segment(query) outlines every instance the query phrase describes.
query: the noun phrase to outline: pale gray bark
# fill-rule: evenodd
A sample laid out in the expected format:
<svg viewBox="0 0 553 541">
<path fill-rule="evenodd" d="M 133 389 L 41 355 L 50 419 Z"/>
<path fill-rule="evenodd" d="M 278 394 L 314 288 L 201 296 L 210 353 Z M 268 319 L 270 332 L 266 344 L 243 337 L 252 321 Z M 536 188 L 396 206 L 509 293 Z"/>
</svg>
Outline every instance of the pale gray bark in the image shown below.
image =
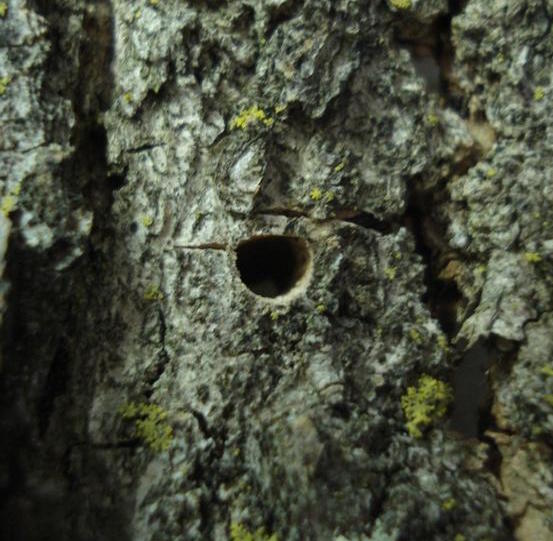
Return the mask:
<svg viewBox="0 0 553 541">
<path fill-rule="evenodd" d="M 252 532 L 262 527 L 280 540 L 522 540 L 553 540 L 553 374 L 552 355 L 553 157 L 551 0 L 236 0 L 100 0 L 10 0 L 0 4 L 0 314 L 2 326 L 0 456 L 0 537 L 11 539 L 231 540 L 231 526 Z M 433 417 L 417 436 L 401 402 L 424 374 L 453 386 L 455 397 L 447 415 Z M 164 413 L 149 426 L 136 425 L 155 404 Z"/>
</svg>

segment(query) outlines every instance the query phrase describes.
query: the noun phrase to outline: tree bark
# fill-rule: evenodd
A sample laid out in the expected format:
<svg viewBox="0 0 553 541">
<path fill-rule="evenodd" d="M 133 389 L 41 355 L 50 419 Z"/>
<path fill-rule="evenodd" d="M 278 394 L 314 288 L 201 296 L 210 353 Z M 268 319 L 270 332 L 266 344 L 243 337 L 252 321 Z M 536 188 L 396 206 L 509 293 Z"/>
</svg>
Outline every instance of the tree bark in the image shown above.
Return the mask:
<svg viewBox="0 0 553 541">
<path fill-rule="evenodd" d="M 553 540 L 553 326 L 552 311 L 553 219 L 552 14 L 551 0 L 97 0 L 0 0 L 0 318 L 2 342 L 0 373 L 0 538 L 28 540 L 276 541 Z"/>
</svg>

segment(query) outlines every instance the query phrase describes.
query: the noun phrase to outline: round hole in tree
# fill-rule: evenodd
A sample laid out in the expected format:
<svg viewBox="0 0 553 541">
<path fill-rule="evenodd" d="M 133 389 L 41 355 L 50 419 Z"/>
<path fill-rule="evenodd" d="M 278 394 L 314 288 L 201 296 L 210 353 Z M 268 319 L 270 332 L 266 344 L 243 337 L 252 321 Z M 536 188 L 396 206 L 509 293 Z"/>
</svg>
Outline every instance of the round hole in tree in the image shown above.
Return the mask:
<svg viewBox="0 0 553 541">
<path fill-rule="evenodd" d="M 242 280 L 249 289 L 256 294 L 264 297 L 273 298 L 284 295 L 293 289 L 307 273 L 311 259 L 309 247 L 306 241 L 298 237 L 280 236 L 256 236 L 244 241 L 240 242 L 237 248 L 237 266 Z"/>
</svg>

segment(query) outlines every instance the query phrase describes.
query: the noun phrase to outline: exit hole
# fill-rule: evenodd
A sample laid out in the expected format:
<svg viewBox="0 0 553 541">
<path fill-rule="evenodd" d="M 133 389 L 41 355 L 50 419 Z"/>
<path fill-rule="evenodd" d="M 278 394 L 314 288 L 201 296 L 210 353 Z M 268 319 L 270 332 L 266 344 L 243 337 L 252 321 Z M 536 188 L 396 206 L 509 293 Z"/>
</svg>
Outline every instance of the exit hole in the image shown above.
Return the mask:
<svg viewBox="0 0 553 541">
<path fill-rule="evenodd" d="M 284 295 L 293 289 L 306 274 L 310 261 L 310 252 L 306 241 L 297 237 L 279 236 L 257 236 L 239 243 L 237 250 L 237 266 L 243 283 L 254 293 L 263 297 L 274 298 Z"/>
</svg>

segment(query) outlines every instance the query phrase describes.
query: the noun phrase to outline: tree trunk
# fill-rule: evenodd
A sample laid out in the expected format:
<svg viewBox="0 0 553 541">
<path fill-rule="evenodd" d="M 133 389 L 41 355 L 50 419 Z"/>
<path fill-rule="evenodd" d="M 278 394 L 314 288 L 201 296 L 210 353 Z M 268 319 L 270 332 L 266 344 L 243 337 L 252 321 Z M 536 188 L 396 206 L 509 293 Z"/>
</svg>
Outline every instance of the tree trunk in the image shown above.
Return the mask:
<svg viewBox="0 0 553 541">
<path fill-rule="evenodd" d="M 2 343 L 0 362 L 0 538 L 10 540 L 292 541 L 416 541 L 553 540 L 553 183 L 552 0 L 0 0 L 0 316 Z"/>
</svg>

